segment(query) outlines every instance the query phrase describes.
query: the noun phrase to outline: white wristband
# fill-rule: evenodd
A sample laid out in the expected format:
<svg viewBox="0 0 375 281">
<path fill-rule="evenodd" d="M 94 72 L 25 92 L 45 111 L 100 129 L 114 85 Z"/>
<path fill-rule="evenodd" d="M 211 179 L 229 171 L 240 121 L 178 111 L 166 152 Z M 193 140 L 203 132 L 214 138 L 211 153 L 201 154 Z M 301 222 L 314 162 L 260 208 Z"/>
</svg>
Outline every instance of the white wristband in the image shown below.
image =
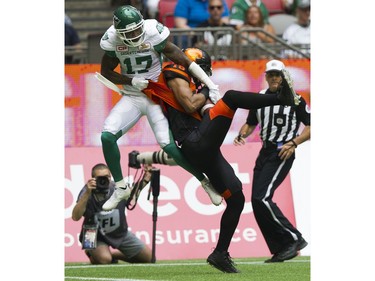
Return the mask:
<svg viewBox="0 0 375 281">
<path fill-rule="evenodd" d="M 189 67 L 188 69 L 190 72 L 192 74 L 208 87 L 209 89 L 217 87 L 204 71 L 197 63 L 193 62 L 192 62 Z"/>
<path fill-rule="evenodd" d="M 205 104 L 201 109 L 200 111 L 201 115 L 202 116 L 203 116 L 206 109 L 214 107 L 214 104 Z"/>
</svg>

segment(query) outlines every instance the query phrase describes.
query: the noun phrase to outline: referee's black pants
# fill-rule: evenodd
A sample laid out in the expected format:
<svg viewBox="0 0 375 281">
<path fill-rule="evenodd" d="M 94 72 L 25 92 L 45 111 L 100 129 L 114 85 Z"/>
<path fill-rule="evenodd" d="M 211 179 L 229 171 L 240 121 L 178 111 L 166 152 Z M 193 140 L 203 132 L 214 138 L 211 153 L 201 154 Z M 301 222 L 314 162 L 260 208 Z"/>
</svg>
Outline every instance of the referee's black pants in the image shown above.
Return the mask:
<svg viewBox="0 0 375 281">
<path fill-rule="evenodd" d="M 251 200 L 254 214 L 256 220 L 271 253 L 275 254 L 283 250 L 291 244 L 302 237 L 301 233 L 296 229 L 284 215 L 275 202 L 272 201 L 274 193 L 286 177 L 291 168 L 295 158 L 295 153 L 288 160 L 281 160 L 278 155 L 279 151 L 275 148 L 262 148 L 257 158 L 254 169 L 252 189 L 252 196 Z"/>
</svg>

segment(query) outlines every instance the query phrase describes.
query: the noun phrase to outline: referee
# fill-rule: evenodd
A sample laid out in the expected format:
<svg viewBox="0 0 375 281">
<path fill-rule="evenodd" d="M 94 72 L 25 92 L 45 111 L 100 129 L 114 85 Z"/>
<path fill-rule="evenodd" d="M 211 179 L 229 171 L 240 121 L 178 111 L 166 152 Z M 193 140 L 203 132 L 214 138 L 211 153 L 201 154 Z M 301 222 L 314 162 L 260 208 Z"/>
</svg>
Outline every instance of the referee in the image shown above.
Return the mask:
<svg viewBox="0 0 375 281">
<path fill-rule="evenodd" d="M 245 145 L 245 138 L 249 136 L 259 123 L 260 129 L 260 134 L 263 144 L 256 161 L 254 169 L 251 200 L 255 217 L 269 249 L 273 256 L 269 259 L 265 263 L 280 262 L 291 259 L 297 256 L 299 250 L 303 249 L 307 244 L 302 235 L 289 221 L 278 207 L 272 200 L 275 191 L 284 180 L 289 172 L 295 159 L 295 151 L 297 146 L 310 139 L 310 112 L 305 100 L 300 96 L 300 102 L 298 106 L 284 106 L 280 105 L 270 106 L 254 110 L 250 110 L 246 122 L 241 128 L 238 136 L 234 141 L 235 145 Z M 282 81 L 281 71 L 285 68 L 283 62 L 276 60 L 271 60 L 266 65 L 265 77 L 269 88 L 261 91 L 260 94 L 275 94 L 280 86 Z M 300 123 L 305 125 L 301 133 L 299 135 Z"/>
</svg>

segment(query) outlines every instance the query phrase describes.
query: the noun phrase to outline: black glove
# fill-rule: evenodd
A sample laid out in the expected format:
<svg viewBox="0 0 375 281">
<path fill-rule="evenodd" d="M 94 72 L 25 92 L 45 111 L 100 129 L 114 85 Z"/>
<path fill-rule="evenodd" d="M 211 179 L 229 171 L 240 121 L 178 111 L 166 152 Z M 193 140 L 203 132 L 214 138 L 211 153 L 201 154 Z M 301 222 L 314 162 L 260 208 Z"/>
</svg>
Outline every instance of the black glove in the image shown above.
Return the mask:
<svg viewBox="0 0 375 281">
<path fill-rule="evenodd" d="M 197 93 L 200 93 L 204 95 L 207 100 L 209 97 L 209 88 L 206 86 L 205 86 L 201 88 L 199 89 L 198 89 Z"/>
</svg>

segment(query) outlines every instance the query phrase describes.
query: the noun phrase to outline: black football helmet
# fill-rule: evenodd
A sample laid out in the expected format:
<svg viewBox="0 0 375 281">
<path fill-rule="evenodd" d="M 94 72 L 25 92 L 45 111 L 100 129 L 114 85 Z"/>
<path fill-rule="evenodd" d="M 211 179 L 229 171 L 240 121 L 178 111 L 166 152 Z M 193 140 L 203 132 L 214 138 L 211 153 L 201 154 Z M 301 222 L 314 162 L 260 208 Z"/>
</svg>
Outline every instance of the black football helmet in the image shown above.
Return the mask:
<svg viewBox="0 0 375 281">
<path fill-rule="evenodd" d="M 212 72 L 211 59 L 209 54 L 205 51 L 201 49 L 197 48 L 188 48 L 183 50 L 183 51 L 187 56 L 189 59 L 197 63 L 205 72 L 208 76 L 212 76 Z"/>
</svg>

